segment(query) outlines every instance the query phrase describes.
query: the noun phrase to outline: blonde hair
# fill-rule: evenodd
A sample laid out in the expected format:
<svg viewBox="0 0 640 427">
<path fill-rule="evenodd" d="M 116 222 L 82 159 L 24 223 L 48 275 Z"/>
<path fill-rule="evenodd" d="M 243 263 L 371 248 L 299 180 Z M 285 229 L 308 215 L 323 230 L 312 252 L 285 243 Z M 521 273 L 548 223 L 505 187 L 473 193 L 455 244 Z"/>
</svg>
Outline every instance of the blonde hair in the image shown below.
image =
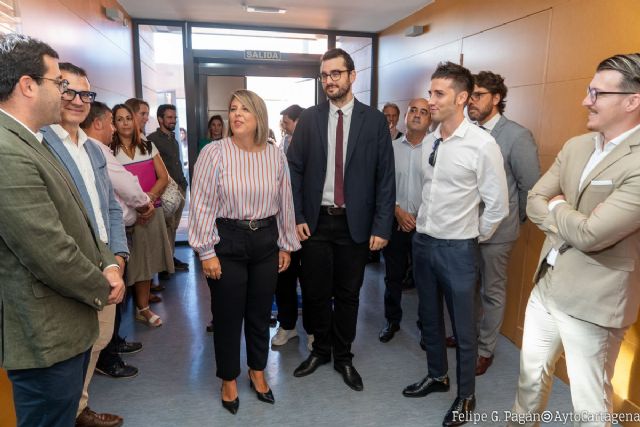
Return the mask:
<svg viewBox="0 0 640 427">
<path fill-rule="evenodd" d="M 265 144 L 268 140 L 268 115 L 266 105 L 263 99 L 255 93 L 249 90 L 241 89 L 233 92 L 230 98 L 228 108 L 229 110 L 234 99 L 236 99 L 249 110 L 250 113 L 254 115 L 257 123 L 256 133 L 254 137 L 254 143 L 257 145 Z M 228 136 L 233 136 L 233 132 L 231 126 L 228 126 Z"/>
</svg>

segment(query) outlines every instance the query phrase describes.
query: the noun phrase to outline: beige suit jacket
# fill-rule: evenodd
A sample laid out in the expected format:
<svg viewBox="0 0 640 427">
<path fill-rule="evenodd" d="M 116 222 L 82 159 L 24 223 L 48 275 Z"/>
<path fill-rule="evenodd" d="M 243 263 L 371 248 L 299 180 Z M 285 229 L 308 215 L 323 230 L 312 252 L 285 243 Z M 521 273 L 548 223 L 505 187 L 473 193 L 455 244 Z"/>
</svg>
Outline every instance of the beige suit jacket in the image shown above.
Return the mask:
<svg viewBox="0 0 640 427">
<path fill-rule="evenodd" d="M 574 317 L 606 327 L 624 327 L 636 321 L 640 302 L 640 277 L 638 273 L 640 253 L 640 129 L 618 144 L 590 173 L 579 190 L 580 178 L 587 163 L 594 150 L 594 132 L 568 140 L 551 167 L 528 193 L 527 215 L 546 235 L 534 279 L 537 283 L 541 266 L 553 246 L 561 251 L 556 260 L 552 275 L 551 287 L 545 291 L 560 309 Z M 567 202 L 556 207 L 552 212 L 548 212 L 548 200 L 559 194 L 564 194 Z"/>
</svg>

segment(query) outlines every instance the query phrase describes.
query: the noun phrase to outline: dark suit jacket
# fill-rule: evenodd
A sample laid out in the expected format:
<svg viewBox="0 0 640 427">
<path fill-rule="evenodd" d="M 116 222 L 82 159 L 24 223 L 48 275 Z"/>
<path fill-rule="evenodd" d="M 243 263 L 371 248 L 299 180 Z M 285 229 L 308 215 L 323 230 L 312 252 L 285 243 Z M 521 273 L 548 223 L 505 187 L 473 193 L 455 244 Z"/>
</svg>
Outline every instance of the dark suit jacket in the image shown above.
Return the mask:
<svg viewBox="0 0 640 427">
<path fill-rule="evenodd" d="M 0 366 L 7 369 L 43 368 L 68 359 L 85 351 L 93 345 L 98 335 L 97 311 L 106 304 L 110 288 L 101 271 L 103 266 L 115 263 L 114 255 L 93 233 L 80 196 L 69 174 L 48 149 L 42 144 L 23 126 L 0 111 Z"/>
<path fill-rule="evenodd" d="M 389 240 L 394 215 L 395 199 L 395 176 L 393 151 L 387 121 L 382 113 L 361 103 L 356 99 L 354 104 L 347 144 L 347 150 L 344 171 L 344 188 L 347 219 L 352 239 L 357 243 L 366 242 L 372 234 Z M 327 167 L 329 103 L 327 101 L 301 112 L 287 155 L 289 163 L 297 224 L 307 223 L 312 234 L 318 222 Z"/>
</svg>

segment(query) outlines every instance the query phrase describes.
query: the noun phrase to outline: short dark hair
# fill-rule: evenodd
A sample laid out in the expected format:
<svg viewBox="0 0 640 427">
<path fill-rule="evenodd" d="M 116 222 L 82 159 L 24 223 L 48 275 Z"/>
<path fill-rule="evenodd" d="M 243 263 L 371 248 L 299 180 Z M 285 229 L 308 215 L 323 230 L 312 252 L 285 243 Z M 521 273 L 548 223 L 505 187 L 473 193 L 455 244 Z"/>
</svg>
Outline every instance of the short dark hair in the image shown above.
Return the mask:
<svg viewBox="0 0 640 427">
<path fill-rule="evenodd" d="M 473 77 L 471 73 L 467 68 L 449 61 L 439 63 L 435 71 L 431 76 L 431 80 L 439 78 L 452 80 L 454 88 L 457 93 L 464 91 L 470 96 L 473 91 L 474 83 Z"/>
<path fill-rule="evenodd" d="M 622 81 L 619 88 L 624 91 L 640 93 L 640 53 L 633 53 L 631 54 L 619 54 L 603 60 L 597 67 L 596 73 L 597 72 L 608 70 L 616 71 L 622 74 Z"/>
<path fill-rule="evenodd" d="M 506 98 L 508 91 L 508 89 L 504 82 L 504 78 L 500 75 L 489 71 L 482 71 L 472 77 L 474 78 L 475 85 L 487 89 L 492 95 L 496 94 L 500 95 L 500 101 L 497 106 L 498 109 L 501 114 L 504 112 L 506 104 Z"/>
<path fill-rule="evenodd" d="M 95 101 L 90 104 L 90 109 L 89 113 L 85 119 L 79 126 L 83 129 L 88 129 L 96 119 L 103 117 L 105 113 L 112 111 L 107 105 L 99 101 Z"/>
<path fill-rule="evenodd" d="M 285 115 L 291 119 L 291 120 L 296 121 L 301 113 L 304 109 L 297 104 L 293 104 L 280 112 L 280 114 L 284 116 Z"/>
<path fill-rule="evenodd" d="M 61 71 L 65 71 L 69 73 L 74 74 L 78 76 L 88 78 L 86 71 L 82 68 L 71 63 L 67 62 L 62 62 L 58 64 Z"/>
<path fill-rule="evenodd" d="M 13 33 L 11 34 L 0 35 L 0 102 L 7 101 L 13 92 L 15 87 L 22 76 L 30 76 L 36 80 L 40 84 L 42 80 L 41 77 L 48 71 L 44 62 L 44 55 L 57 59 L 59 58 L 57 52 L 47 44 L 39 40 L 23 35 Z"/>
<path fill-rule="evenodd" d="M 130 98 L 125 101 L 125 104 L 134 112 L 132 113 L 137 113 L 140 109 L 141 104 L 142 105 L 146 105 L 148 109 L 149 107 L 149 103 L 141 99 L 135 98 Z"/>
<path fill-rule="evenodd" d="M 399 117 L 400 113 L 400 110 L 397 104 L 390 102 L 386 102 L 388 103 L 385 103 L 382 110 L 385 111 L 383 110 L 387 108 L 391 108 L 395 109 Z"/>
<path fill-rule="evenodd" d="M 352 71 L 356 69 L 355 68 L 354 61 L 348 53 L 342 49 L 338 48 L 334 48 L 325 52 L 322 57 L 320 61 L 324 61 L 340 57 L 342 57 L 344 61 L 346 67 L 348 71 Z"/>
<path fill-rule="evenodd" d="M 176 106 L 172 104 L 161 104 L 157 109 L 157 115 L 156 117 L 160 118 L 164 118 L 164 113 L 168 110 L 177 111 Z"/>
</svg>

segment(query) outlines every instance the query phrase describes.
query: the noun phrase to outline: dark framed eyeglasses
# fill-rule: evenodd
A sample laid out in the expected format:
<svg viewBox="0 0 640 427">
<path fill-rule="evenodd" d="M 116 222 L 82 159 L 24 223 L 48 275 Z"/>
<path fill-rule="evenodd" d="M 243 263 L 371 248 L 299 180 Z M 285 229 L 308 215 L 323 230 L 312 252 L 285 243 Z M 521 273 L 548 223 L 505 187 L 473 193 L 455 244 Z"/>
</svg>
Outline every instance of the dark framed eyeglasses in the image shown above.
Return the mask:
<svg viewBox="0 0 640 427">
<path fill-rule="evenodd" d="M 82 102 L 87 103 L 92 103 L 96 97 L 96 93 L 91 91 L 75 91 L 77 90 L 67 88 L 62 94 L 62 99 L 68 101 L 72 101 L 79 95 Z"/>
<path fill-rule="evenodd" d="M 470 95 L 470 99 L 477 102 L 478 101 L 479 101 L 481 97 L 487 94 L 489 94 L 491 93 L 487 91 L 483 92 L 477 91 L 479 92 L 474 92 Z"/>
<path fill-rule="evenodd" d="M 69 81 L 65 79 L 59 78 L 54 79 L 38 75 L 30 75 L 30 77 L 31 77 L 38 80 L 47 80 L 52 82 L 57 86 L 59 91 L 63 93 L 67 90 L 69 83 Z"/>
<path fill-rule="evenodd" d="M 597 100 L 600 95 L 624 95 L 635 94 L 638 92 L 633 92 L 611 91 L 600 91 L 594 88 L 588 87 L 587 88 L 587 96 L 589 96 L 590 101 L 593 105 Z"/>
<path fill-rule="evenodd" d="M 342 73 L 349 72 L 351 71 L 349 70 L 333 70 L 328 73 L 322 73 L 320 74 L 319 79 L 323 82 L 328 81 L 326 80 L 330 77 L 332 81 L 338 81 L 341 77 Z"/>
<path fill-rule="evenodd" d="M 440 143 L 443 141 L 443 138 L 437 138 L 434 142 L 432 146 L 432 151 L 429 156 L 428 161 L 429 164 L 433 167 L 435 167 L 436 162 L 437 158 L 437 154 Z"/>
</svg>

